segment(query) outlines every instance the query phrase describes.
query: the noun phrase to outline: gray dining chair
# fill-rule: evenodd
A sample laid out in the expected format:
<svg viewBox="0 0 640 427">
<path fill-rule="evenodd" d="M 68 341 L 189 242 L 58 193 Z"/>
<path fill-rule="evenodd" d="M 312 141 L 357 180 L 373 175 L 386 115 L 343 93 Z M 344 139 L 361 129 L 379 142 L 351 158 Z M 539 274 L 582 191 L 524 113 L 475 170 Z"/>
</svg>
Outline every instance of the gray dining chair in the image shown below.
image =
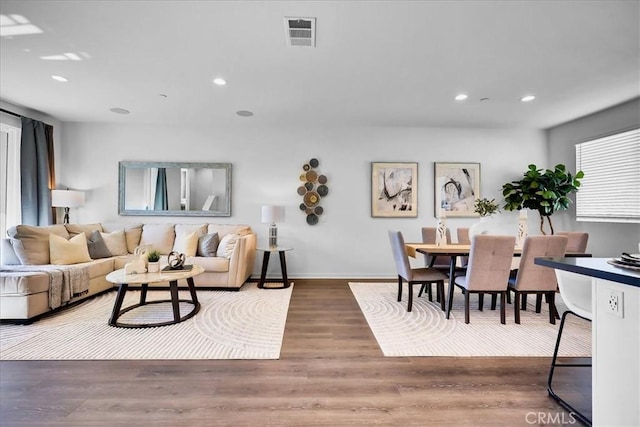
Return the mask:
<svg viewBox="0 0 640 427">
<path fill-rule="evenodd" d="M 562 235 L 568 237 L 568 241 L 566 251 L 569 252 L 582 253 L 586 253 L 587 246 L 589 237 L 589 233 L 585 232 L 568 232 L 561 231 L 554 234 L 557 235 Z"/>
<path fill-rule="evenodd" d="M 440 305 L 443 312 L 445 308 L 444 301 L 444 282 L 448 277 L 436 269 L 427 267 L 421 268 L 411 268 L 406 250 L 405 243 L 402 233 L 398 231 L 389 231 L 388 233 L 398 277 L 398 301 L 402 301 L 402 295 L 403 281 L 408 282 L 408 307 L 407 311 L 412 312 L 413 294 L 413 285 L 419 284 L 431 286 L 432 284 L 436 284 L 440 297 Z"/>
<path fill-rule="evenodd" d="M 511 261 L 514 253 L 515 243 L 515 236 L 508 236 L 482 234 L 476 236 L 472 239 L 469 257 L 469 262 L 464 276 L 456 276 L 453 281 L 455 285 L 461 288 L 465 298 L 465 323 L 469 324 L 469 294 L 478 293 L 481 308 L 483 294 L 487 293 L 501 297 L 500 312 L 500 318 L 501 324 L 505 324 L 505 302 L 507 290 L 506 282 L 509 276 Z M 448 303 L 450 312 L 452 305 L 452 291 Z"/>
<path fill-rule="evenodd" d="M 557 288 L 557 282 L 554 270 L 534 263 L 535 257 L 560 257 L 564 256 L 568 240 L 567 236 L 553 235 L 546 236 L 528 236 L 524 242 L 519 266 L 515 277 L 511 276 L 508 280 L 508 292 L 514 292 L 514 311 L 515 323 L 520 324 L 520 310 L 521 294 L 534 294 L 538 296 L 536 303 L 536 313 L 540 313 L 541 309 L 542 297 L 544 295 L 549 305 L 549 318 L 551 324 L 555 324 L 556 315 L 555 300 L 555 295 Z"/>
</svg>

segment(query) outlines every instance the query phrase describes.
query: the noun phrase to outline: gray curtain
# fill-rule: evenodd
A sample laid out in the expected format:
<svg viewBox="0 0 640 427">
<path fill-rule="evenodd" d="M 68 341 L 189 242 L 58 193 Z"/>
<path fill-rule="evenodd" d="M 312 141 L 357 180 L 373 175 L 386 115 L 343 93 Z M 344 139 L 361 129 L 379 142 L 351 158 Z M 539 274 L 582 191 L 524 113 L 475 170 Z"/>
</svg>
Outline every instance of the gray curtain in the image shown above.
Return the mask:
<svg viewBox="0 0 640 427">
<path fill-rule="evenodd" d="M 54 186 L 55 178 L 53 140 L 53 127 L 42 122 L 28 118 L 22 117 L 22 124 L 20 159 L 21 181 L 21 201 L 22 223 L 29 225 L 49 225 L 54 223 L 54 212 L 51 201 L 51 190 Z"/>
<path fill-rule="evenodd" d="M 154 210 L 168 210 L 168 196 L 167 185 L 166 168 L 158 168 L 158 172 L 157 176 L 155 193 L 154 204 Z"/>
</svg>

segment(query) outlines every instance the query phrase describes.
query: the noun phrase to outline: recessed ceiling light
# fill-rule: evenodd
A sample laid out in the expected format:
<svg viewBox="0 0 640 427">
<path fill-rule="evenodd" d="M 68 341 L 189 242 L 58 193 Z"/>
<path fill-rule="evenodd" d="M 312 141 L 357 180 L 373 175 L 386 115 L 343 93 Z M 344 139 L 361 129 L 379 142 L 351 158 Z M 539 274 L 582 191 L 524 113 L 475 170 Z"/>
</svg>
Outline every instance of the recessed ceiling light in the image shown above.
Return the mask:
<svg viewBox="0 0 640 427">
<path fill-rule="evenodd" d="M 528 102 L 533 101 L 536 97 L 533 95 L 528 95 L 521 98 L 522 103 L 523 102 Z"/>
<path fill-rule="evenodd" d="M 253 116 L 253 113 L 251 111 L 241 110 L 239 111 L 237 111 L 236 114 L 242 117 L 249 117 Z"/>
<path fill-rule="evenodd" d="M 215 78 L 213 81 L 213 83 L 219 86 L 223 86 L 227 84 L 226 80 L 222 78 Z"/>
<path fill-rule="evenodd" d="M 131 112 L 128 110 L 123 108 L 117 107 L 113 107 L 115 108 L 111 108 L 110 111 L 117 114 L 128 114 Z"/>
<path fill-rule="evenodd" d="M 68 79 L 62 76 L 58 75 L 52 75 L 51 78 L 57 81 L 62 82 L 68 82 Z"/>
<path fill-rule="evenodd" d="M 456 96 L 455 95 L 455 100 L 458 101 L 462 101 L 467 99 L 469 95 L 461 93 Z"/>
</svg>

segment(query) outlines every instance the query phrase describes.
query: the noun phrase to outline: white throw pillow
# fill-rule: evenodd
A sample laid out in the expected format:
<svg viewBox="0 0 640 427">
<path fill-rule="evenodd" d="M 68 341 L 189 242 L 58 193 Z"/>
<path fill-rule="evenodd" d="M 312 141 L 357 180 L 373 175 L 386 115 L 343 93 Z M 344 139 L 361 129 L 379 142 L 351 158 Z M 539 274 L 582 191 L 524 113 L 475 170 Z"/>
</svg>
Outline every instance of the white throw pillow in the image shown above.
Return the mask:
<svg viewBox="0 0 640 427">
<path fill-rule="evenodd" d="M 196 232 L 193 232 L 188 234 L 186 233 L 177 234 L 174 243 L 173 250 L 186 255 L 187 256 L 192 257 L 196 255 L 198 244 L 198 236 Z"/>
<path fill-rule="evenodd" d="M 124 230 L 120 230 L 109 233 L 100 233 L 109 251 L 113 256 L 128 255 L 128 251 L 126 238 Z"/>
<path fill-rule="evenodd" d="M 51 264 L 58 265 L 67 265 L 92 261 L 89 255 L 86 237 L 85 233 L 80 233 L 69 240 L 51 233 L 49 237 L 50 255 Z"/>
<path fill-rule="evenodd" d="M 226 234 L 221 240 L 218 247 L 216 256 L 221 257 L 230 258 L 240 237 L 238 234 Z"/>
</svg>

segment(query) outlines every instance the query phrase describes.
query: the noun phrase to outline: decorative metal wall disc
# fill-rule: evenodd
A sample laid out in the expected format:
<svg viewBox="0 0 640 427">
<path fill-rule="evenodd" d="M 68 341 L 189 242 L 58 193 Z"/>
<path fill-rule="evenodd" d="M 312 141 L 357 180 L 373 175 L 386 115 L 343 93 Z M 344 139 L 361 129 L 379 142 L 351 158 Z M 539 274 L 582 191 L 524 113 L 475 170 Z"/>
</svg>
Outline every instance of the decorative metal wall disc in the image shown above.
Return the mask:
<svg viewBox="0 0 640 427">
<path fill-rule="evenodd" d="M 297 194 L 303 197 L 303 201 L 298 208 L 306 214 L 306 222 L 310 225 L 316 225 L 319 221 L 318 216 L 324 214 L 324 209 L 320 204 L 321 199 L 328 194 L 329 190 L 327 184 L 327 176 L 319 173 L 316 169 L 319 164 L 318 158 L 312 158 L 306 163 L 302 165 L 303 173 L 298 177 L 302 183 L 297 189 Z"/>
<path fill-rule="evenodd" d="M 308 207 L 312 207 L 318 204 L 320 200 L 320 197 L 317 192 L 311 191 L 312 192 L 307 192 L 303 197 L 304 202 Z"/>
<path fill-rule="evenodd" d="M 322 197 L 326 196 L 328 193 L 328 187 L 325 185 L 320 185 L 317 189 L 317 193 Z"/>
<path fill-rule="evenodd" d="M 309 225 L 314 225 L 318 223 L 318 216 L 314 214 L 309 214 L 308 216 L 307 214 L 306 220 Z"/>
</svg>

